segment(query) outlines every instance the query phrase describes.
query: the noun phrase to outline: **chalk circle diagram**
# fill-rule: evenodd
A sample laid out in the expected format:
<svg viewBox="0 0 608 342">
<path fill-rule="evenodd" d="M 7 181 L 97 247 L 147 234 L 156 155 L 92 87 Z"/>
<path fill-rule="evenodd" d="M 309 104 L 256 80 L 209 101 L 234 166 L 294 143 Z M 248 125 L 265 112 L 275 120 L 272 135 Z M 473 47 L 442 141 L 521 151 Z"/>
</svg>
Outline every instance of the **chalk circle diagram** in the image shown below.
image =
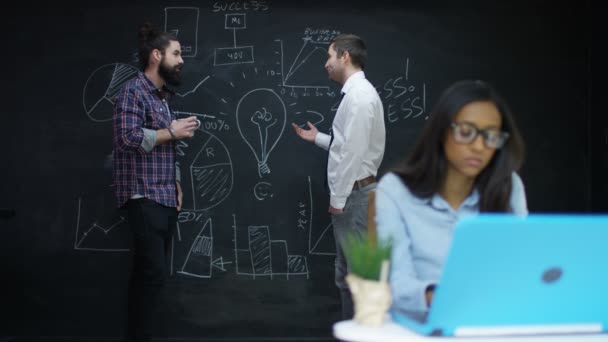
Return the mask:
<svg viewBox="0 0 608 342">
<path fill-rule="evenodd" d="M 265 200 L 265 199 L 274 197 L 274 193 L 272 191 L 272 184 L 271 184 L 267 182 L 259 182 L 254 186 L 253 190 L 255 198 L 260 201 Z"/>
<path fill-rule="evenodd" d="M 90 119 L 95 122 L 101 122 L 110 121 L 112 117 L 113 110 L 112 110 L 114 98 L 125 83 L 137 75 L 138 69 L 130 65 L 119 63 L 110 63 L 102 66 L 98 68 L 90 75 L 85 84 L 83 90 L 83 105 L 85 112 Z"/>
<path fill-rule="evenodd" d="M 232 191 L 234 182 L 233 175 L 233 165 L 229 151 L 225 145 L 219 138 L 205 130 L 198 128 L 193 138 L 181 141 L 178 145 L 178 160 L 180 168 L 183 197 L 182 210 L 191 211 L 203 211 L 215 207 L 228 197 Z"/>
</svg>

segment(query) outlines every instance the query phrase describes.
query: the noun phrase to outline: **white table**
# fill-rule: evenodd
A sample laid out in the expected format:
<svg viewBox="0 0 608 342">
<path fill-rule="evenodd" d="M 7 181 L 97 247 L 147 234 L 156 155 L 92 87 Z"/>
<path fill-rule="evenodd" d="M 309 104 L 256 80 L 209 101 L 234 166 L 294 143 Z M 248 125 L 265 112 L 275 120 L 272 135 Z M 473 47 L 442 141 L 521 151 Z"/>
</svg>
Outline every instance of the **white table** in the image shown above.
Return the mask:
<svg viewBox="0 0 608 342">
<path fill-rule="evenodd" d="M 383 326 L 376 328 L 362 326 L 351 320 L 336 322 L 333 326 L 333 336 L 343 341 L 354 342 L 427 342 L 432 341 L 437 342 L 441 341 L 460 342 L 608 342 L 608 334 L 587 334 L 565 335 L 528 336 L 508 337 L 491 337 L 485 338 L 473 337 L 469 338 L 461 337 L 456 338 L 452 337 L 441 338 L 439 337 L 429 337 L 416 334 L 406 328 L 391 321 L 387 321 Z"/>
</svg>

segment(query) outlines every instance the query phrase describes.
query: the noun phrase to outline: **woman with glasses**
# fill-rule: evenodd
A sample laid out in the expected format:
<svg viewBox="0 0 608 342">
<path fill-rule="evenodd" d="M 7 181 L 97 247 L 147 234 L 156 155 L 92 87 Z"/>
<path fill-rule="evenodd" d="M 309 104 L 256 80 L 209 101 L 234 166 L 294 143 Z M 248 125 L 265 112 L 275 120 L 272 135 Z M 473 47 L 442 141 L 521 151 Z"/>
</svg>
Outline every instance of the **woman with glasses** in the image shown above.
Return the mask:
<svg viewBox="0 0 608 342">
<path fill-rule="evenodd" d="M 394 309 L 412 316 L 425 316 L 431 303 L 433 290 L 440 277 L 444 261 L 450 245 L 455 224 L 462 217 L 483 212 L 509 212 L 519 215 L 528 215 L 524 186 L 516 172 L 522 164 L 524 155 L 524 144 L 506 103 L 489 84 L 481 81 L 459 81 L 444 91 L 430 116 L 416 145 L 402 166 L 384 175 L 378 185 L 376 192 L 376 221 L 379 240 L 390 240 L 393 245 L 390 278 Z"/>
</svg>

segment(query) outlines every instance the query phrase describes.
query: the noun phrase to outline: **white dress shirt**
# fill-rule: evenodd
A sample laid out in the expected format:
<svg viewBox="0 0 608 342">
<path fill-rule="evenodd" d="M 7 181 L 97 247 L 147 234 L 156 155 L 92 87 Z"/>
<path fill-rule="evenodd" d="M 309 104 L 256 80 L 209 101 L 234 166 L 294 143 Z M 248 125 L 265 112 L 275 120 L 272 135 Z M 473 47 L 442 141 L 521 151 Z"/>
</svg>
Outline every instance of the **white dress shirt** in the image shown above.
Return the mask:
<svg viewBox="0 0 608 342">
<path fill-rule="evenodd" d="M 346 201 L 352 190 L 355 181 L 371 176 L 376 176 L 384 155 L 385 145 L 385 130 L 383 106 L 376 90 L 370 82 L 366 79 L 363 71 L 358 71 L 350 76 L 343 86 L 342 91 L 345 94 L 338 108 L 332 125 L 333 141 L 330 146 L 331 136 L 320 132 L 315 139 L 315 144 L 329 151 L 327 176 L 330 193 L 330 205 L 335 208 L 340 209 L 344 208 Z"/>
</svg>

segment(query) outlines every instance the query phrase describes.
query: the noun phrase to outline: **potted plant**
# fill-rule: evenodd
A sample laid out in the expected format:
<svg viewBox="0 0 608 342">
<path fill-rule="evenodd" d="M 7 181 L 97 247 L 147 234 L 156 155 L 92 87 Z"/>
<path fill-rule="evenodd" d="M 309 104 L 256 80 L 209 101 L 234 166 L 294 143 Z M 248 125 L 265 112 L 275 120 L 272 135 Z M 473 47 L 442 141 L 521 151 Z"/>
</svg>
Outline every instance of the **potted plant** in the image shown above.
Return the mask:
<svg viewBox="0 0 608 342">
<path fill-rule="evenodd" d="M 349 273 L 346 279 L 353 297 L 354 309 L 354 320 L 362 325 L 371 326 L 380 326 L 384 321 L 392 300 L 388 281 L 389 265 L 391 253 L 391 246 L 390 242 L 377 241 L 374 235 L 354 233 L 347 237 L 346 244 L 344 251 L 349 267 Z"/>
</svg>

